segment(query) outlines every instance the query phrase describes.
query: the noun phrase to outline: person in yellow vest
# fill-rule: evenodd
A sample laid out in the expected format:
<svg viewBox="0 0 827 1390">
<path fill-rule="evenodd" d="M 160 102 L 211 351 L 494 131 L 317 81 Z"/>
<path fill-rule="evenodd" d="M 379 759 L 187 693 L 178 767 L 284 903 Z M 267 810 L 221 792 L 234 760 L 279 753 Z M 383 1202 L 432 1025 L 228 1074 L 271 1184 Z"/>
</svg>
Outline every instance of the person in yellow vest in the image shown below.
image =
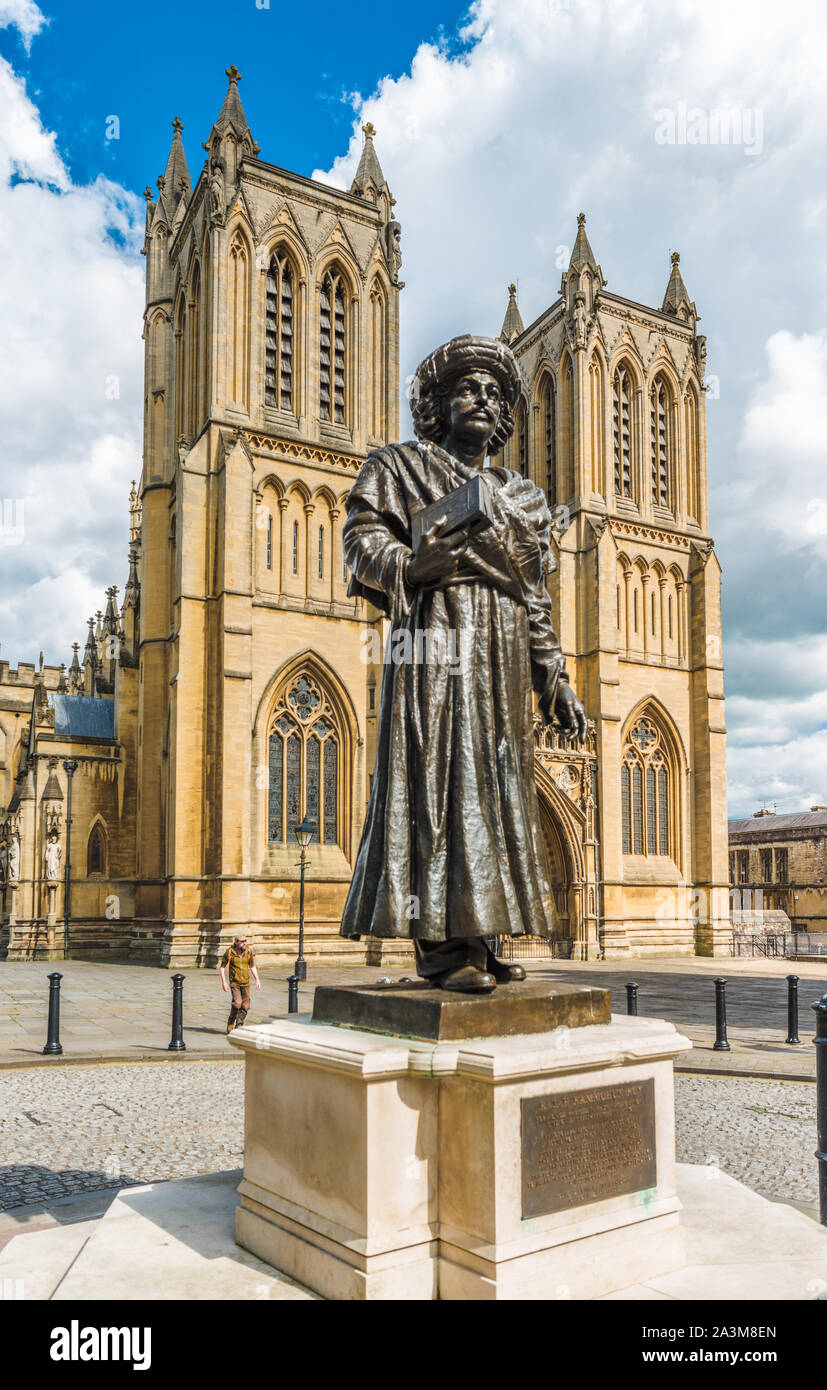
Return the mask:
<svg viewBox="0 0 827 1390">
<path fill-rule="evenodd" d="M 236 936 L 233 943 L 225 952 L 220 965 L 220 974 L 223 992 L 231 991 L 232 1005 L 227 1025 L 227 1033 L 243 1025 L 250 1007 L 250 978 L 251 972 L 257 988 L 262 988 L 255 964 L 253 951 L 245 936 Z M 229 987 L 227 981 L 226 972 L 229 967 Z"/>
</svg>

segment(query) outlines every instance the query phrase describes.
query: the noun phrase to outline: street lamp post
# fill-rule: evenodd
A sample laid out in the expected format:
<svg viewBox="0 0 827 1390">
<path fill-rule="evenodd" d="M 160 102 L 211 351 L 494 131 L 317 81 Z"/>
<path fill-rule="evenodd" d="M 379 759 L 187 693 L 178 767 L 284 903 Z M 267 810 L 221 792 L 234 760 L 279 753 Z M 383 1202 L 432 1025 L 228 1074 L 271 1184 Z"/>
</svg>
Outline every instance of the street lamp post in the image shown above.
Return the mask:
<svg viewBox="0 0 827 1390">
<path fill-rule="evenodd" d="M 69 958 L 70 887 L 71 857 L 72 795 L 73 776 L 78 766 L 77 761 L 73 759 L 68 759 L 63 761 L 63 767 L 67 775 L 67 809 L 66 832 L 66 852 L 64 882 L 64 960 Z"/>
<path fill-rule="evenodd" d="M 303 953 L 304 935 L 304 919 L 305 875 L 307 858 L 306 851 L 315 831 L 315 825 L 305 816 L 304 820 L 297 826 L 295 831 L 296 839 L 301 848 L 300 867 L 299 939 L 298 954 L 294 968 L 294 973 L 298 981 L 306 980 L 307 968 Z"/>
</svg>

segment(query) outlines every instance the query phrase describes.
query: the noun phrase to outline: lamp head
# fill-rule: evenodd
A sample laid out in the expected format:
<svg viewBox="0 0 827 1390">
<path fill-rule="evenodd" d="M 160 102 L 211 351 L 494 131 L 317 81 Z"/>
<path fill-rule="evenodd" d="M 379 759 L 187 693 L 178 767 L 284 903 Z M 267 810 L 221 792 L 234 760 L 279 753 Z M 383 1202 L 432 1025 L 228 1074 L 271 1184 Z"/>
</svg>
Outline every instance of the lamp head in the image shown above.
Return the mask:
<svg viewBox="0 0 827 1390">
<path fill-rule="evenodd" d="M 310 843 L 316 828 L 314 823 L 306 817 L 295 829 L 296 840 L 302 848 L 306 848 Z"/>
</svg>

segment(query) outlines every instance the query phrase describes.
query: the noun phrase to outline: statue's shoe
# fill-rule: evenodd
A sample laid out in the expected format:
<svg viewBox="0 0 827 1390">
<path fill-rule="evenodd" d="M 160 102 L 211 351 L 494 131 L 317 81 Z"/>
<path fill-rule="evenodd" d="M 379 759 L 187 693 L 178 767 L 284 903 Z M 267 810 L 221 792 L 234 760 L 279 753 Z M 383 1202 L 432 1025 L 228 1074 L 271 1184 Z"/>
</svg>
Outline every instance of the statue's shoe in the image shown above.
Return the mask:
<svg viewBox="0 0 827 1390">
<path fill-rule="evenodd" d="M 496 986 L 496 980 L 493 974 L 481 971 L 472 966 L 466 966 L 447 973 L 441 977 L 438 982 L 442 989 L 456 992 L 485 993 L 492 991 Z"/>
<path fill-rule="evenodd" d="M 521 981 L 526 979 L 526 971 L 520 964 L 512 964 L 489 956 L 488 971 L 498 983 L 505 983 Z"/>
</svg>

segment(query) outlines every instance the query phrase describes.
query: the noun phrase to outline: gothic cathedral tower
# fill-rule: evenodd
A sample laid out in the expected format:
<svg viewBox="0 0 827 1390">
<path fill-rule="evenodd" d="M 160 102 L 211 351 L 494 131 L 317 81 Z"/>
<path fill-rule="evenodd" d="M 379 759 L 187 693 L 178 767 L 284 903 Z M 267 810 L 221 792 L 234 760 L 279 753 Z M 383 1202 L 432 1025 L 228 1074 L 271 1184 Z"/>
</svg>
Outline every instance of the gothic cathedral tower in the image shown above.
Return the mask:
<svg viewBox="0 0 827 1390">
<path fill-rule="evenodd" d="M 609 292 L 588 240 L 582 215 L 559 299 L 525 329 L 512 285 L 502 335 L 514 348 L 525 389 L 505 461 L 544 489 L 555 519 L 558 569 L 549 586 L 573 682 L 594 724 L 597 835 L 589 834 L 577 765 L 538 750 L 538 782 L 543 802 L 544 757 L 552 771 L 547 790 L 563 804 L 549 807 L 547 839 L 558 840 L 560 871 L 583 897 L 570 932 L 577 955 L 722 953 L 729 940 L 727 837 L 719 566 L 709 537 L 706 458 L 705 339 L 696 332 L 698 315 L 684 285 L 676 252 L 661 309 L 649 308 Z M 594 849 L 594 870 L 578 851 L 578 815 L 582 821 L 579 838 Z"/>
<path fill-rule="evenodd" d="M 295 827 L 306 814 L 317 827 L 309 852 L 311 949 L 343 951 L 336 932 L 366 805 L 378 700 L 378 678 L 360 638 L 379 615 L 348 597 L 341 543 L 344 498 L 369 448 L 397 437 L 399 226 L 367 125 L 361 162 L 350 192 L 342 192 L 262 161 L 237 92 L 240 73 L 230 67 L 228 92 L 205 146 L 207 157 L 193 189 L 177 120 L 165 174 L 146 195 L 145 429 L 140 550 L 139 730 L 137 887 L 132 952 L 170 964 L 216 961 L 220 942 L 241 927 L 270 956 L 295 952 L 299 873 Z"/>
</svg>

